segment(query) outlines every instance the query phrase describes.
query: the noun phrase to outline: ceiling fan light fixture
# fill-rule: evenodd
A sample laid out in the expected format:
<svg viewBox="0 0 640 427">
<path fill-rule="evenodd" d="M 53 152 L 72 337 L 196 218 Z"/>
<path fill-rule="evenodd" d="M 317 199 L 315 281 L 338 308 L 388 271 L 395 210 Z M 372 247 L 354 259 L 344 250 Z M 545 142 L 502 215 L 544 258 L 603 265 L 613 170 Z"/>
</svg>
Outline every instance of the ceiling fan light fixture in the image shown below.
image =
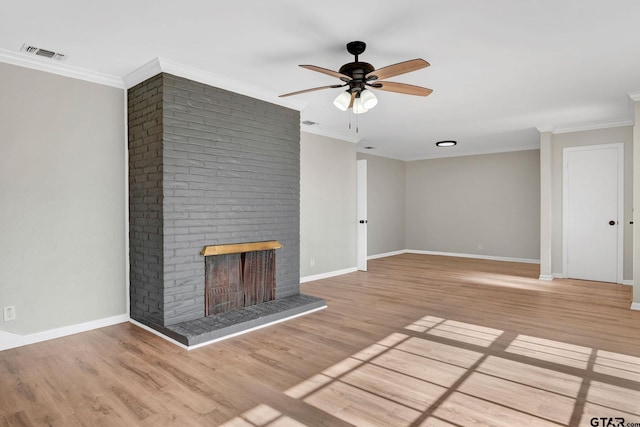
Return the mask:
<svg viewBox="0 0 640 427">
<path fill-rule="evenodd" d="M 377 105 L 378 101 L 378 100 L 374 93 L 370 90 L 364 89 L 360 94 L 360 99 L 362 100 L 364 108 L 368 110 L 373 108 Z"/>
<path fill-rule="evenodd" d="M 353 104 L 353 110 L 354 114 L 362 114 L 367 112 L 368 110 L 365 106 L 365 104 L 361 97 L 356 97 Z"/>
<path fill-rule="evenodd" d="M 351 101 L 351 94 L 347 91 L 343 91 L 345 92 L 341 92 L 334 100 L 333 103 L 338 109 L 342 111 L 346 111 L 348 108 Z"/>
</svg>

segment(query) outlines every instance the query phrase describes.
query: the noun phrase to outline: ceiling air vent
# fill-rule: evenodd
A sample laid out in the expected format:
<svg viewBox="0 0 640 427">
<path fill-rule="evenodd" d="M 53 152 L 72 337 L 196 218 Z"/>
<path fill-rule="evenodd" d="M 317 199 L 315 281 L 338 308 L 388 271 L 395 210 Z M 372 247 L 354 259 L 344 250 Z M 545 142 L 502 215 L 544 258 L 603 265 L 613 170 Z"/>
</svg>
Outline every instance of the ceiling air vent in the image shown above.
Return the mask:
<svg viewBox="0 0 640 427">
<path fill-rule="evenodd" d="M 51 59 L 59 60 L 63 60 L 67 59 L 67 55 L 61 53 L 48 50 L 29 45 L 25 44 L 21 47 L 21 51 L 29 54 Z"/>
</svg>

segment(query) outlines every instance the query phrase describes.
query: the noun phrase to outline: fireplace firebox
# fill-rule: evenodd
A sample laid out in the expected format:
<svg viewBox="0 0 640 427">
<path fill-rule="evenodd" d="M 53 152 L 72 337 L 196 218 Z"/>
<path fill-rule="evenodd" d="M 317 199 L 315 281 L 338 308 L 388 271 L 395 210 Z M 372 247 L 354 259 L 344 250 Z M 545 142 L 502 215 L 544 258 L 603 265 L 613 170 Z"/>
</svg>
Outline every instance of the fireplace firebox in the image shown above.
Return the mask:
<svg viewBox="0 0 640 427">
<path fill-rule="evenodd" d="M 275 250 L 283 247 L 278 241 L 262 242 L 208 246 L 203 249 L 202 253 L 205 257 L 205 315 L 209 316 L 224 313 L 228 311 L 263 303 L 275 299 L 276 283 L 276 255 Z"/>
</svg>

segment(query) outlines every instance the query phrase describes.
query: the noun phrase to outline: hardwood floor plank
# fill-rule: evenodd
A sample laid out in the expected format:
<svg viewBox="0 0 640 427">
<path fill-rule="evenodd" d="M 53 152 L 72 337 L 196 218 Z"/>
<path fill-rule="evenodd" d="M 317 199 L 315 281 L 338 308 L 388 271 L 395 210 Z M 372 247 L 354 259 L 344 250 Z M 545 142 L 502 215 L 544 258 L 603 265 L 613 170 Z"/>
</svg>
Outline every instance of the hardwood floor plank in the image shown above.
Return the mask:
<svg viewBox="0 0 640 427">
<path fill-rule="evenodd" d="M 354 425 L 387 427 L 385 426 L 407 425 L 419 415 L 419 411 L 401 405 L 370 392 L 338 381 L 334 382 L 305 398 L 305 402 Z"/>
<path fill-rule="evenodd" d="M 564 396 L 553 392 L 497 377 L 477 373 L 473 373 L 457 390 L 467 395 L 480 398 L 521 412 L 564 425 L 568 424 L 571 418 L 575 398 Z"/>
<path fill-rule="evenodd" d="M 546 427 L 559 425 L 558 423 L 523 412 L 507 406 L 503 406 L 489 401 L 459 393 L 455 393 L 433 414 L 440 418 L 461 426 L 511 427 L 516 426 Z"/>
<path fill-rule="evenodd" d="M 493 356 L 489 356 L 476 371 L 481 373 L 538 389 L 552 392 L 561 395 L 570 397 L 575 399 L 578 395 L 582 381 L 582 378 L 555 370 L 536 366 Z"/>
</svg>

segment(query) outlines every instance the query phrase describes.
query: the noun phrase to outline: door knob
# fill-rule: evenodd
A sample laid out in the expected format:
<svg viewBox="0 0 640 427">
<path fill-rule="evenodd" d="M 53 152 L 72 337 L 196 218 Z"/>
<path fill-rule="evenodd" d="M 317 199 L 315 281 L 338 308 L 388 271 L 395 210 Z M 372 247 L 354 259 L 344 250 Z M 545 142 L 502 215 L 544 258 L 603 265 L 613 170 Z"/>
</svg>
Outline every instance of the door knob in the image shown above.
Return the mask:
<svg viewBox="0 0 640 427">
<path fill-rule="evenodd" d="M 609 225 L 612 226 L 616 224 L 616 221 L 612 220 L 610 222 L 609 220 Z"/>
</svg>

